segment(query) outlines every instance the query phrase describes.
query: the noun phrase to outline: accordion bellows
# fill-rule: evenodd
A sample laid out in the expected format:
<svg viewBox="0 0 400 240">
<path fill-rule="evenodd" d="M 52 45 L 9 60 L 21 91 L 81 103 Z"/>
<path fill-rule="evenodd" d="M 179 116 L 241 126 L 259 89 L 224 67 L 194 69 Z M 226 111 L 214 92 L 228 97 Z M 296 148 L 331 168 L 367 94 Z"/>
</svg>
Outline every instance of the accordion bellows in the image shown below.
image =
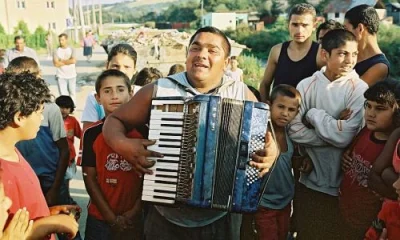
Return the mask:
<svg viewBox="0 0 400 240">
<path fill-rule="evenodd" d="M 267 130 L 269 115 L 269 106 L 263 103 L 236 100 L 206 95 L 199 95 L 192 98 L 170 97 L 161 97 L 153 99 L 150 117 L 149 138 L 157 140 L 156 144 L 147 149 L 162 153 L 165 158 L 147 158 L 154 161 L 153 175 L 145 175 L 144 179 L 142 200 L 165 204 L 183 204 L 196 207 L 236 212 L 253 212 L 257 210 L 263 188 L 262 184 L 266 184 L 269 174 L 262 179 L 258 177 L 259 171 L 249 165 L 251 154 L 260 149 L 264 149 L 265 135 Z"/>
</svg>

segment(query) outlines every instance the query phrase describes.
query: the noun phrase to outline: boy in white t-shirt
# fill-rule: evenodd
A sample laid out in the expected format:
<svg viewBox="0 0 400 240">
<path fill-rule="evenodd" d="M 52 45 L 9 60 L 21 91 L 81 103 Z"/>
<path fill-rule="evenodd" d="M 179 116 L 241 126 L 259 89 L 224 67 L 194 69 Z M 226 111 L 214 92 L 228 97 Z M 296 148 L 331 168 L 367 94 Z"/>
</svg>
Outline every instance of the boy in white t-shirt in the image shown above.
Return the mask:
<svg viewBox="0 0 400 240">
<path fill-rule="evenodd" d="M 242 81 L 243 83 L 243 70 L 239 68 L 238 67 L 238 61 L 236 56 L 232 56 L 230 59 L 230 64 L 231 68 L 230 69 L 226 71 L 226 75 L 233 79 L 233 80 Z"/>
<path fill-rule="evenodd" d="M 76 104 L 76 76 L 77 76 L 75 64 L 76 64 L 76 60 L 75 56 L 74 49 L 68 46 L 68 38 L 67 34 L 63 33 L 59 35 L 59 42 L 60 46 L 54 51 L 53 58 L 53 63 L 56 68 L 56 78 L 58 83 L 59 95 L 65 95 L 70 96 L 73 100 Z"/>
</svg>

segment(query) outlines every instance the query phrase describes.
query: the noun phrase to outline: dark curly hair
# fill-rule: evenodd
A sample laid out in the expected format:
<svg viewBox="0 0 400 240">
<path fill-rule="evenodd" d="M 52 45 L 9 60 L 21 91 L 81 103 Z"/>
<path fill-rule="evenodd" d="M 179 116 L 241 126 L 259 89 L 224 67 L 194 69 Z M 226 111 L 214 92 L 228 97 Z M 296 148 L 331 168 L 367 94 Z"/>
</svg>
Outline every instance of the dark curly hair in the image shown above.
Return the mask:
<svg viewBox="0 0 400 240">
<path fill-rule="evenodd" d="M 67 95 L 62 95 L 58 97 L 57 97 L 55 101 L 56 104 L 61 108 L 68 108 L 70 109 L 70 113 L 73 113 L 75 106 L 73 101 L 71 97 Z"/>
<path fill-rule="evenodd" d="M 369 33 L 373 35 L 376 35 L 379 29 L 379 27 L 380 21 L 379 16 L 375 8 L 365 4 L 363 4 L 355 7 L 346 12 L 345 17 L 352 26 L 353 28 L 357 28 L 358 24 L 363 24 Z"/>
<path fill-rule="evenodd" d="M 20 112 L 22 116 L 28 116 L 40 109 L 41 104 L 50 101 L 51 98 L 50 91 L 46 83 L 43 79 L 38 79 L 35 75 L 28 73 L 15 74 L 9 73 L 0 75 L 0 130 L 4 129 L 11 124 L 16 113 Z"/>
</svg>

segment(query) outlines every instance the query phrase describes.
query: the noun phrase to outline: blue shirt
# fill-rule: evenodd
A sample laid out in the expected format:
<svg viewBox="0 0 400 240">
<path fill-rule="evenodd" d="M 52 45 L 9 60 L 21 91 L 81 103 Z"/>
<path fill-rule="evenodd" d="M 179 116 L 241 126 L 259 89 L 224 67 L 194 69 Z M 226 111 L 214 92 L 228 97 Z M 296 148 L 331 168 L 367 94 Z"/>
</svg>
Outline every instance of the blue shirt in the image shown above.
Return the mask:
<svg viewBox="0 0 400 240">
<path fill-rule="evenodd" d="M 284 208 L 290 203 L 294 196 L 294 177 L 292 173 L 292 158 L 294 150 L 293 144 L 289 138 L 286 131 L 287 151 L 280 154 L 279 158 L 277 160 L 274 168 L 271 173 L 267 186 L 262 198 L 260 205 L 267 208 L 279 210 Z"/>
</svg>

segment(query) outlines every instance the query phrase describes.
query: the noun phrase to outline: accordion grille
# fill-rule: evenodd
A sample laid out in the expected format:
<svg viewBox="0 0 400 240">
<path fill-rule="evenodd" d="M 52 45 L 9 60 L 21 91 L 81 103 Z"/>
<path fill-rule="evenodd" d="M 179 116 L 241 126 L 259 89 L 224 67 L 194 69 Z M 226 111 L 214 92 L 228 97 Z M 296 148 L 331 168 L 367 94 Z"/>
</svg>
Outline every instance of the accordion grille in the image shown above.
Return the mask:
<svg viewBox="0 0 400 240">
<path fill-rule="evenodd" d="M 236 162 L 238 154 L 238 149 L 241 130 L 241 126 L 243 107 L 243 103 L 240 101 L 229 99 L 223 99 L 221 110 L 220 130 L 219 134 L 216 165 L 214 190 L 213 199 L 213 205 L 218 208 L 223 209 L 227 209 L 230 203 L 232 194 L 235 175 Z"/>
<path fill-rule="evenodd" d="M 176 199 L 179 201 L 184 201 L 190 198 L 192 193 L 195 164 L 196 154 L 195 150 L 196 148 L 196 136 L 198 124 L 198 110 L 194 104 L 187 106 L 186 113 L 184 119 L 182 135 L 182 142 L 180 154 L 180 162 L 178 170 L 177 194 Z"/>
</svg>

